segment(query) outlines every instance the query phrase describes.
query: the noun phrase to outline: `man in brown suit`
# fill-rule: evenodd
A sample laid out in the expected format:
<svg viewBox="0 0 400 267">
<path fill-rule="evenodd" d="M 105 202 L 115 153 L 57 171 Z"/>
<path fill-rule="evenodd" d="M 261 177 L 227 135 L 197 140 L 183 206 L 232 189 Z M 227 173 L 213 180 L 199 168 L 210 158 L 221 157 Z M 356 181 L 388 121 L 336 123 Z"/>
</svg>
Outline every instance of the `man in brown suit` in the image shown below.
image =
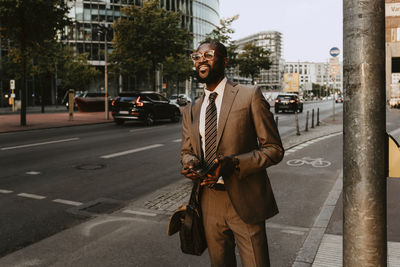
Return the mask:
<svg viewBox="0 0 400 267">
<path fill-rule="evenodd" d="M 212 266 L 236 266 L 235 243 L 237 244 L 243 266 L 270 266 L 265 225 L 265 220 L 277 214 L 278 210 L 266 170 L 270 166 L 278 163 L 282 160 L 284 152 L 277 127 L 272 114 L 269 110 L 269 105 L 258 88 L 244 86 L 230 82 L 224 76 L 224 70 L 228 61 L 226 47 L 218 42 L 211 41 L 202 43 L 196 52 L 190 55 L 195 65 L 198 81 L 207 84 L 203 96 L 194 103 L 186 108 L 183 113 L 181 159 L 183 167 L 181 173 L 192 180 L 201 179 L 201 206 L 207 243 Z M 201 177 L 195 170 L 199 168 L 207 169 L 214 164 L 218 167 L 205 177 Z"/>
</svg>

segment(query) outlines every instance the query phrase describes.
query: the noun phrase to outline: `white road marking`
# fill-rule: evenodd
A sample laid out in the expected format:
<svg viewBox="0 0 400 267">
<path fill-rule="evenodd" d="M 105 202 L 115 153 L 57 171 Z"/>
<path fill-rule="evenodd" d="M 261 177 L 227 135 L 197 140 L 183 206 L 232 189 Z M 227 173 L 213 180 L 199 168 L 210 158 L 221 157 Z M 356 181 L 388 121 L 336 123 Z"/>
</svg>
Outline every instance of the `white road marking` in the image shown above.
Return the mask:
<svg viewBox="0 0 400 267">
<path fill-rule="evenodd" d="M 75 206 L 79 206 L 83 204 L 84 203 L 67 200 L 61 199 L 53 199 L 55 200 L 51 200 L 54 202 L 68 205 Z"/>
<path fill-rule="evenodd" d="M 173 140 L 172 142 L 176 142 L 177 143 L 182 141 L 182 139 L 175 139 L 177 140 Z"/>
<path fill-rule="evenodd" d="M 144 212 L 131 210 L 124 210 L 123 213 L 131 214 L 140 215 L 149 216 L 154 217 L 158 215 L 154 213 L 152 213 Z"/>
<path fill-rule="evenodd" d="M 27 172 L 26 173 L 26 174 L 31 175 L 38 175 L 42 173 L 35 171 L 29 171 Z"/>
<path fill-rule="evenodd" d="M 72 138 L 68 139 L 58 140 L 45 142 L 37 143 L 30 144 L 17 146 L 7 147 L 1 148 L 0 150 L 7 150 L 23 148 L 38 146 L 43 145 L 59 143 L 64 142 L 75 141 L 80 139 L 78 138 Z"/>
<path fill-rule="evenodd" d="M 305 234 L 306 233 L 302 231 L 286 230 L 281 230 L 281 232 L 289 234 L 299 235 L 301 236 Z"/>
<path fill-rule="evenodd" d="M 148 130 L 152 129 L 150 130 L 153 130 L 154 129 L 166 127 L 165 125 L 161 125 L 163 126 L 158 126 L 145 128 L 137 129 L 130 130 L 129 132 L 138 132 Z"/>
<path fill-rule="evenodd" d="M 116 157 L 121 156 L 138 152 L 155 148 L 160 147 L 165 145 L 162 144 L 155 144 L 153 145 L 147 146 L 135 149 L 124 151 L 107 155 L 102 156 L 99 158 L 102 158 L 107 159 Z"/>
<path fill-rule="evenodd" d="M 16 194 L 19 196 L 29 198 L 41 200 L 41 199 L 45 199 L 47 197 L 38 195 L 35 194 L 21 193 L 20 193 L 21 194 Z"/>
<path fill-rule="evenodd" d="M 0 189 L 0 193 L 4 194 L 8 194 L 13 193 L 13 191 Z"/>
</svg>

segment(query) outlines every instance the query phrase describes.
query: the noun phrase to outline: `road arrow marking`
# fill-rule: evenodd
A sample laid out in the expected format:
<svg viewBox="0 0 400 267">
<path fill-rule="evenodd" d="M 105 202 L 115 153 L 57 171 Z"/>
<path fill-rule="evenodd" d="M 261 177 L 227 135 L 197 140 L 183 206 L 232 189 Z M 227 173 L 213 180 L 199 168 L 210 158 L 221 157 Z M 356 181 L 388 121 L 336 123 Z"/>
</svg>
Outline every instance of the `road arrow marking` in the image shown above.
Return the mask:
<svg viewBox="0 0 400 267">
<path fill-rule="evenodd" d="M 8 194 L 13 193 L 13 191 L 0 189 L 0 193 L 4 194 Z"/>
<path fill-rule="evenodd" d="M 75 141 L 80 139 L 78 138 L 72 138 L 68 139 L 58 140 L 45 142 L 30 144 L 17 146 L 7 147 L 1 148 L 0 150 L 7 150 L 23 148 L 38 146 L 43 145 L 59 143 L 64 142 Z"/>
<path fill-rule="evenodd" d="M 121 156 L 138 152 L 155 148 L 160 147 L 165 145 L 162 144 L 155 144 L 153 145 L 147 146 L 130 150 L 120 152 L 112 154 L 106 155 L 99 157 L 102 158 L 107 159 L 116 157 Z"/>
</svg>

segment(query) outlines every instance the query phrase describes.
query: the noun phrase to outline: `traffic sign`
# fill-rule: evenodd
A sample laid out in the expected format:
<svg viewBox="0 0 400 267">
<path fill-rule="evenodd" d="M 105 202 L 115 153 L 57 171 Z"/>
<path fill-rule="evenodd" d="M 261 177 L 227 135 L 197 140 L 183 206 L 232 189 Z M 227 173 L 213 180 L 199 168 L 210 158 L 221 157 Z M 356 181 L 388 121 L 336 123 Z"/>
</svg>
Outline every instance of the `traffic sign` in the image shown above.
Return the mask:
<svg viewBox="0 0 400 267">
<path fill-rule="evenodd" d="M 10 80 L 10 89 L 13 90 L 15 89 L 15 80 Z"/>
<path fill-rule="evenodd" d="M 339 48 L 335 47 L 334 47 L 330 49 L 330 55 L 333 57 L 337 57 L 340 53 L 340 52 Z"/>
</svg>

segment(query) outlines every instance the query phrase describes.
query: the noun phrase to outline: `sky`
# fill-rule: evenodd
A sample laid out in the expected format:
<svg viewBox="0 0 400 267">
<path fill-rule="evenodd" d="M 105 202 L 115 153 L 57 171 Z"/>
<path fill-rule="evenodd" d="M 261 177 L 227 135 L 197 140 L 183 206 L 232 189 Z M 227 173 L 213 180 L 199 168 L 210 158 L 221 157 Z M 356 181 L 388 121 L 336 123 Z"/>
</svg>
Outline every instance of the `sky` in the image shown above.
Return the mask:
<svg viewBox="0 0 400 267">
<path fill-rule="evenodd" d="M 258 32 L 272 30 L 282 32 L 283 50 L 283 58 L 286 62 L 295 61 L 325 62 L 330 58 L 329 51 L 332 47 L 337 47 L 341 50 L 340 58 L 342 61 L 342 0 L 220 0 L 220 18 L 231 17 L 239 13 L 239 18 L 231 25 L 235 32 L 232 36 L 233 40 L 239 39 Z"/>
</svg>

